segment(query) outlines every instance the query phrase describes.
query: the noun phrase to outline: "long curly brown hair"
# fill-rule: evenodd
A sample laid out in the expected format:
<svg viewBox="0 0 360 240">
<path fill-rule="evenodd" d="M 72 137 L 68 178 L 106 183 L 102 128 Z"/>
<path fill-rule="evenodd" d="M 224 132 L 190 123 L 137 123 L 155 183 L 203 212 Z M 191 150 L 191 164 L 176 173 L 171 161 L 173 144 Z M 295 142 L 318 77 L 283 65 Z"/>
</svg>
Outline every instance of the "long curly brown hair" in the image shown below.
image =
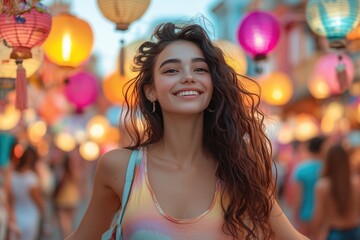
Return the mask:
<svg viewBox="0 0 360 240">
<path fill-rule="evenodd" d="M 152 37 L 152 41 L 146 41 L 140 46 L 134 60 L 134 70 L 139 72 L 137 77 L 128 82 L 129 87 L 125 93 L 127 109 L 125 116 L 126 127 L 131 135 L 132 141 L 130 149 L 136 149 L 156 142 L 163 137 L 163 119 L 160 105 L 156 102 L 156 110 L 152 114 L 153 104 L 145 97 L 144 86 L 153 84 L 154 63 L 161 52 L 168 45 L 177 40 L 189 41 L 197 45 L 202 51 L 209 67 L 214 89 L 209 108 L 216 111 L 204 111 L 204 126 L 203 147 L 219 162 L 216 174 L 223 184 L 222 197 L 222 206 L 224 210 L 225 223 L 223 227 L 224 232 L 238 239 L 243 234 L 248 239 L 270 239 L 273 233 L 269 221 L 269 217 L 272 207 L 272 198 L 274 191 L 272 175 L 271 144 L 265 133 L 264 124 L 264 115 L 259 108 L 259 96 L 248 91 L 244 86 L 241 80 L 248 77 L 237 74 L 225 61 L 223 52 L 210 39 L 204 28 L 199 24 L 187 24 L 177 25 L 173 23 L 163 23 L 156 28 Z M 144 126 L 140 128 L 138 122 L 139 118 Z M 129 91 L 133 86 L 135 91 Z"/>
</svg>

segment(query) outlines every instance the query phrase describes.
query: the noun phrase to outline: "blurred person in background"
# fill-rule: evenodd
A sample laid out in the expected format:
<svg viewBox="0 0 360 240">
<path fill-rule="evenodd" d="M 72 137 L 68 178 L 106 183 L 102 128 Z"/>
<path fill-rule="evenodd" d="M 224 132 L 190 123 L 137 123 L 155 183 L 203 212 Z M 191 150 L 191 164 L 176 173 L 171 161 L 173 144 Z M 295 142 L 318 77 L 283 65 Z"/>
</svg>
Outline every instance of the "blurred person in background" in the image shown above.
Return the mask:
<svg viewBox="0 0 360 240">
<path fill-rule="evenodd" d="M 316 240 L 324 239 L 321 235 L 323 229 L 326 233 L 326 240 L 355 240 L 360 239 L 360 178 L 358 174 L 355 174 L 351 171 L 349 153 L 341 144 L 333 144 L 326 153 L 323 175 L 316 184 L 315 193 L 315 200 L 314 217 L 311 223 L 311 239 Z"/>
<path fill-rule="evenodd" d="M 308 154 L 306 158 L 295 167 L 293 174 L 293 199 L 293 211 L 295 224 L 300 232 L 307 236 L 309 235 L 310 222 L 313 218 L 314 200 L 314 192 L 315 186 L 317 181 L 320 177 L 323 165 L 322 154 L 322 148 L 326 139 L 324 136 L 317 136 L 310 139 L 305 145 L 307 149 Z"/>
<path fill-rule="evenodd" d="M 17 140 L 15 136 L 7 132 L 0 132 L 0 240 L 5 240 L 10 233 L 17 235 L 20 234 L 14 218 L 9 198 L 10 186 L 10 178 L 11 174 L 10 161 L 14 156 L 14 147 L 16 146 Z"/>
<path fill-rule="evenodd" d="M 35 170 L 35 166 L 39 156 L 35 148 L 30 145 L 25 148 L 23 153 L 17 161 L 13 163 L 14 165 L 14 170 L 11 175 L 11 198 L 15 219 L 21 235 L 20 240 L 35 240 L 39 238 L 41 218 L 44 211 L 44 201 L 41 190 L 40 180 Z"/>
<path fill-rule="evenodd" d="M 75 214 L 81 199 L 81 195 L 80 191 L 79 180 L 75 170 L 73 160 L 69 155 L 65 153 L 61 167 L 62 168 L 61 175 L 59 178 L 58 183 L 55 189 L 54 194 L 54 203 L 56 210 L 57 216 L 63 238 L 69 234 L 73 231 L 74 226 Z"/>
</svg>

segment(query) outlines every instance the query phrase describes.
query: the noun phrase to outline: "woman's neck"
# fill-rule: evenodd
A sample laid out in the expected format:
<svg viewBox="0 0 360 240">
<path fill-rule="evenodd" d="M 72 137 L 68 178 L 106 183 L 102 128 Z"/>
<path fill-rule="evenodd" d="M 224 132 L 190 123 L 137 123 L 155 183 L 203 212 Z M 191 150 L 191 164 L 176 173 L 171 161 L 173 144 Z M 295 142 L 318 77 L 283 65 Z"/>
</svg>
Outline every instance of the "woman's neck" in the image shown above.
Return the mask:
<svg viewBox="0 0 360 240">
<path fill-rule="evenodd" d="M 167 115 L 164 116 L 164 134 L 162 139 L 158 142 L 157 147 L 158 151 L 161 151 L 163 155 L 166 155 L 175 162 L 181 165 L 193 164 L 199 160 L 204 158 L 204 154 L 202 145 L 203 141 L 203 115 L 199 114 L 198 116 L 187 116 L 181 117 L 177 116 L 175 117 Z"/>
</svg>

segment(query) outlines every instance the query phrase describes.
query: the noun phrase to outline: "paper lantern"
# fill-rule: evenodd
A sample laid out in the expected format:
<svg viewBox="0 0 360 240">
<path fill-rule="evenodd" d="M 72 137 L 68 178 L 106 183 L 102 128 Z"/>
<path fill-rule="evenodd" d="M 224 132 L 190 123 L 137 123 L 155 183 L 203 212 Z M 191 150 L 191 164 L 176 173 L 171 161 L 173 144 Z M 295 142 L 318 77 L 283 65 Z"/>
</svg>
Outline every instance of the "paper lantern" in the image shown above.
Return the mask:
<svg viewBox="0 0 360 240">
<path fill-rule="evenodd" d="M 334 0 L 330 1 L 326 0 L 308 0 L 306 6 L 306 20 L 311 29 L 317 34 L 321 36 L 326 37 L 330 42 L 330 46 L 336 48 L 341 48 L 345 46 L 344 40 L 347 34 L 359 24 L 360 20 L 360 14 L 359 10 L 360 6 L 360 0 Z"/>
<path fill-rule="evenodd" d="M 0 130 L 5 130 L 3 131 L 10 130 L 16 127 L 20 120 L 21 115 L 19 110 L 16 109 L 14 105 L 10 104 L 7 104 L 2 112 L 0 112 L 0 120 L 1 118 L 0 125 Z"/>
<path fill-rule="evenodd" d="M 120 51 L 118 59 L 118 67 L 117 71 L 119 71 L 121 75 L 125 75 L 127 79 L 131 79 L 135 77 L 136 77 L 137 73 L 132 70 L 132 68 L 134 64 L 134 58 L 137 51 L 141 44 L 146 41 L 145 39 L 141 39 L 128 43 L 129 44 L 122 43 L 125 45 L 122 45 Z"/>
<path fill-rule="evenodd" d="M 53 17 L 53 26 L 48 38 L 43 45 L 45 54 L 50 61 L 60 66 L 73 68 L 81 65 L 90 55 L 92 51 L 93 45 L 93 34 L 92 30 L 90 26 L 86 21 L 68 13 L 63 13 Z"/>
<path fill-rule="evenodd" d="M 17 68 L 16 63 L 14 59 L 10 58 L 10 55 L 12 51 L 12 48 L 6 47 L 1 41 L 0 46 L 0 78 L 10 78 L 15 79 L 16 77 L 16 70 Z M 32 47 L 31 52 L 32 58 L 26 59 L 24 59 L 23 64 L 24 69 L 25 67 L 26 73 L 26 77 L 28 78 L 34 74 L 40 67 L 43 61 L 44 57 L 44 55 L 43 50 L 41 46 L 37 46 L 33 48 Z"/>
<path fill-rule="evenodd" d="M 65 95 L 70 102 L 75 105 L 77 111 L 82 111 L 86 107 L 92 104 L 96 101 L 98 94 L 99 89 L 98 85 L 98 81 L 94 75 L 87 72 L 79 72 L 74 75 L 70 76 L 67 80 L 65 85 L 64 90 Z"/>
<path fill-rule="evenodd" d="M 352 31 L 347 34 L 346 39 L 350 41 L 358 39 L 360 39 L 360 25 L 357 26 L 357 27 L 352 30 Z"/>
<path fill-rule="evenodd" d="M 318 73 L 315 73 L 311 75 L 308 81 L 307 87 L 312 96 L 318 99 L 323 99 L 329 97 L 331 94 L 330 88 L 324 76 Z"/>
<path fill-rule="evenodd" d="M 113 104 L 122 105 L 125 103 L 125 99 L 124 94 L 127 86 L 124 85 L 130 80 L 125 76 L 121 76 L 119 72 L 117 71 L 110 75 L 105 78 L 102 82 L 102 86 L 105 97 Z M 132 86 L 129 90 L 130 92 L 134 90 Z"/>
<path fill-rule="evenodd" d="M 318 124 L 318 123 L 315 118 L 311 115 L 303 113 L 297 115 L 295 121 L 294 136 L 296 140 L 304 142 L 314 137 L 319 135 L 320 131 Z"/>
<path fill-rule="evenodd" d="M 354 78 L 354 65 L 350 57 L 345 54 L 341 54 L 341 61 L 339 66 L 339 55 L 335 53 L 330 53 L 323 56 L 318 59 L 315 65 L 313 76 L 321 76 L 325 80 L 328 85 L 331 94 L 339 94 L 345 91 L 349 87 L 352 82 Z"/>
<path fill-rule="evenodd" d="M 116 24 L 116 30 L 127 30 L 130 24 L 141 17 L 144 14 L 150 3 L 150 0 L 97 0 L 98 5 L 100 10 L 104 17 Z"/>
<path fill-rule="evenodd" d="M 42 44 L 49 34 L 51 27 L 51 16 L 45 6 L 40 3 L 33 4 L 21 2 L 19 6 L 15 6 L 15 3 L 11 1 L 4 1 L 4 12 L 0 14 L 0 37 L 5 39 L 6 45 L 13 48 L 10 58 L 15 59 L 17 66 L 16 93 L 16 107 L 21 110 L 27 108 L 27 94 L 26 87 L 27 83 L 26 78 L 26 71 L 22 64 L 24 59 L 32 58 L 31 48 Z"/>
<path fill-rule="evenodd" d="M 108 121 L 104 116 L 100 115 L 96 115 L 89 119 L 89 120 L 86 127 L 87 133 L 91 140 L 101 144 L 107 140 L 107 134 L 109 130 L 110 126 L 109 122 Z"/>
<path fill-rule="evenodd" d="M 81 143 L 79 148 L 79 152 L 82 158 L 88 161 L 90 161 L 97 160 L 100 155 L 100 148 L 98 144 L 94 142 L 90 141 L 86 141 L 88 142 Z"/>
<path fill-rule="evenodd" d="M 280 35 L 280 25 L 276 18 L 269 13 L 264 11 L 254 11 L 249 13 L 241 20 L 237 33 L 237 37 L 240 44 L 244 49 L 247 52 L 254 57 L 255 60 L 259 60 L 264 59 L 269 52 L 275 47 L 279 39 Z"/>
<path fill-rule="evenodd" d="M 60 133 L 56 133 L 54 137 L 54 144 L 60 149 L 66 152 L 70 152 L 75 149 L 75 148 L 77 144 L 74 138 L 71 134 L 63 132 L 58 132 Z"/>
<path fill-rule="evenodd" d="M 247 68 L 247 61 L 246 56 L 240 46 L 237 45 L 229 41 L 225 40 L 219 40 L 214 43 L 224 52 L 225 56 L 225 59 L 226 63 L 234 69 L 238 74 L 242 74 L 242 75 L 246 74 Z"/>
<path fill-rule="evenodd" d="M 265 76 L 264 77 L 261 81 L 262 96 L 264 101 L 271 105 L 283 105 L 287 103 L 291 98 L 293 94 L 293 85 L 291 80 L 288 75 L 284 73 L 279 71 L 275 71 Z"/>
</svg>

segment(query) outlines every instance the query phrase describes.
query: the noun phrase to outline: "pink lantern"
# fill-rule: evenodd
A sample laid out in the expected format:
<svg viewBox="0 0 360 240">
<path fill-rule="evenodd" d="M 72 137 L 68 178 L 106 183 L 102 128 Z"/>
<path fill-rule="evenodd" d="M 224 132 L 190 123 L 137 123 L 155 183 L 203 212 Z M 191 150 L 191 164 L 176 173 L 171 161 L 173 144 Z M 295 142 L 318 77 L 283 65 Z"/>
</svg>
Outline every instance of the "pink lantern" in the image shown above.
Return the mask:
<svg viewBox="0 0 360 240">
<path fill-rule="evenodd" d="M 238 40 L 240 44 L 244 49 L 247 52 L 254 57 L 255 60 L 260 60 L 265 59 L 267 54 L 275 47 L 279 39 L 280 35 L 280 25 L 275 17 L 269 13 L 264 11 L 253 11 L 245 16 L 242 20 L 238 29 L 237 34 Z"/>
<path fill-rule="evenodd" d="M 2 12 L 0 15 L 0 37 L 6 41 L 6 45 L 13 48 L 10 58 L 15 59 L 18 66 L 17 70 L 16 89 L 16 107 L 21 110 L 27 108 L 26 73 L 22 65 L 23 59 L 27 59 L 32 57 L 31 48 L 42 44 L 49 34 L 51 27 L 51 16 L 48 12 L 46 7 L 42 3 L 31 4 L 31 1 L 26 1 L 22 0 L 17 6 L 15 1 L 4 1 Z"/>
<path fill-rule="evenodd" d="M 322 56 L 316 63 L 313 74 L 318 76 L 320 75 L 325 80 L 329 87 L 330 92 L 333 94 L 339 94 L 345 91 L 349 87 L 352 82 L 354 78 L 354 65 L 350 57 L 345 54 L 340 55 L 336 53 L 329 53 L 329 54 Z"/>
<path fill-rule="evenodd" d="M 64 89 L 65 95 L 70 102 L 75 105 L 77 111 L 80 112 L 87 106 L 88 106 L 95 102 L 97 98 L 99 89 L 98 82 L 95 76 L 89 73 L 85 72 L 80 72 L 68 78 Z"/>
</svg>

